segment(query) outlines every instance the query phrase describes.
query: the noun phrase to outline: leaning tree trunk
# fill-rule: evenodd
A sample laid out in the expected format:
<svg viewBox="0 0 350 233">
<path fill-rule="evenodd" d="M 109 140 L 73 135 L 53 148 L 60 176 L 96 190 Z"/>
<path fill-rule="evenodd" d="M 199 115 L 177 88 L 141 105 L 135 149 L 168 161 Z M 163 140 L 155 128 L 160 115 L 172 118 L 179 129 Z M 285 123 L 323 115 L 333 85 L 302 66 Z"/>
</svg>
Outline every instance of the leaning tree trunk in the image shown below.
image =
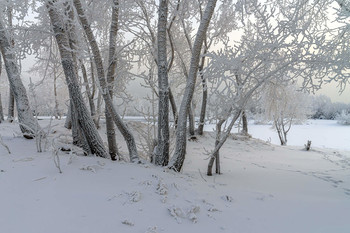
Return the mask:
<svg viewBox="0 0 350 233">
<path fill-rule="evenodd" d="M 36 119 L 34 118 L 33 113 L 30 107 L 28 97 L 24 86 L 21 79 L 18 66 L 15 61 L 15 56 L 14 52 L 10 43 L 9 37 L 1 21 L 0 22 L 0 47 L 4 62 L 8 78 L 16 103 L 18 115 L 18 119 L 20 124 L 21 131 L 26 134 L 34 135 L 41 129 Z"/>
<path fill-rule="evenodd" d="M 167 71 L 168 67 L 167 60 L 167 34 L 166 30 L 167 24 L 168 6 L 167 0 L 161 0 L 160 2 L 158 14 L 158 81 L 159 95 L 158 102 L 159 100 L 158 109 L 158 142 L 155 157 L 155 165 L 165 166 L 168 164 L 169 158 L 169 92 L 168 75 Z"/>
<path fill-rule="evenodd" d="M 65 75 L 71 99 L 74 105 L 76 111 L 79 123 L 83 132 L 84 137 L 85 137 L 91 151 L 93 153 L 100 157 L 108 157 L 108 154 L 104 147 L 103 142 L 96 128 L 94 123 L 84 102 L 80 89 L 76 72 L 74 65 L 72 54 L 71 55 L 69 40 L 65 30 L 65 26 L 62 18 L 58 13 L 54 5 L 55 0 L 48 0 L 46 6 L 48 10 L 51 22 L 61 57 L 61 61 L 62 65 Z"/>
<path fill-rule="evenodd" d="M 78 60 L 76 51 L 78 46 L 78 42 L 77 39 L 75 25 L 71 22 L 74 22 L 74 10 L 72 5 L 65 1 L 63 4 L 65 8 L 65 14 L 69 19 L 66 25 L 66 33 L 68 37 L 68 40 L 72 57 L 74 71 L 77 78 L 78 76 Z M 74 104 L 72 96 L 70 92 L 71 108 L 72 133 L 73 139 L 73 144 L 74 144 L 82 148 L 87 154 L 91 154 L 92 152 L 89 146 L 84 132 L 81 128 L 81 124 L 79 122 L 79 116 L 77 112 L 77 109 Z"/>
<path fill-rule="evenodd" d="M 74 105 L 73 101 L 71 101 L 71 121 L 72 127 L 71 125 L 72 131 L 73 145 L 75 145 L 82 148 L 86 154 L 92 154 L 92 152 L 89 146 L 89 144 L 83 132 L 82 131 L 81 126 L 79 122 L 79 116 L 77 111 Z"/>
<path fill-rule="evenodd" d="M 115 124 L 116 124 L 119 130 L 123 136 L 125 140 L 128 147 L 130 158 L 131 161 L 135 162 L 139 160 L 138 155 L 136 143 L 133 135 L 118 113 L 113 105 L 111 97 L 109 93 L 109 89 L 105 79 L 105 74 L 103 66 L 102 58 L 96 40 L 89 23 L 87 18 L 84 13 L 80 0 L 73 0 L 76 9 L 81 23 L 91 47 L 95 62 L 97 70 L 98 78 L 101 89 L 101 93 L 103 97 L 108 111 L 111 115 Z"/>
<path fill-rule="evenodd" d="M 212 176 L 212 169 L 214 162 L 215 159 L 216 163 L 216 173 L 219 174 L 220 174 L 220 164 L 219 155 L 219 151 L 216 151 L 210 158 L 208 165 L 207 171 L 207 175 L 210 176 Z M 224 120 L 219 120 L 219 121 L 216 126 L 216 134 L 215 147 L 218 146 L 219 143 L 221 138 L 221 130 L 222 124 L 226 121 Z"/>
<path fill-rule="evenodd" d="M 210 21 L 216 5 L 217 0 L 209 0 L 206 7 L 204 14 L 199 26 L 198 30 L 192 50 L 191 64 L 184 94 L 179 111 L 178 125 L 176 135 L 176 139 L 175 152 L 170 162 L 169 167 L 176 171 L 180 171 L 182 167 L 185 158 L 186 150 L 186 128 L 187 122 L 186 118 L 189 110 L 193 95 L 195 86 L 199 63 L 201 50 L 205 35 Z"/>
</svg>

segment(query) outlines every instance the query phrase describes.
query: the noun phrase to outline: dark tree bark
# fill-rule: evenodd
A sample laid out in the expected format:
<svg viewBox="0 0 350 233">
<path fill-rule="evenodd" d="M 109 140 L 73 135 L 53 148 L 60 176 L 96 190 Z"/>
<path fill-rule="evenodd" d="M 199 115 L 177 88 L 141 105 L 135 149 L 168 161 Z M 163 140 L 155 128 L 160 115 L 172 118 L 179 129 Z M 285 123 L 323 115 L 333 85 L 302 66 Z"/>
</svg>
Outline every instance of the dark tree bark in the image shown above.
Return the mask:
<svg viewBox="0 0 350 233">
<path fill-rule="evenodd" d="M 243 126 L 242 133 L 244 134 L 248 134 L 248 123 L 245 111 L 242 111 L 242 128 Z"/>
<path fill-rule="evenodd" d="M 191 104 L 189 109 L 188 112 L 189 128 L 188 126 L 189 132 L 189 134 L 192 138 L 195 134 L 195 123 L 194 114 L 193 105 Z"/>
</svg>

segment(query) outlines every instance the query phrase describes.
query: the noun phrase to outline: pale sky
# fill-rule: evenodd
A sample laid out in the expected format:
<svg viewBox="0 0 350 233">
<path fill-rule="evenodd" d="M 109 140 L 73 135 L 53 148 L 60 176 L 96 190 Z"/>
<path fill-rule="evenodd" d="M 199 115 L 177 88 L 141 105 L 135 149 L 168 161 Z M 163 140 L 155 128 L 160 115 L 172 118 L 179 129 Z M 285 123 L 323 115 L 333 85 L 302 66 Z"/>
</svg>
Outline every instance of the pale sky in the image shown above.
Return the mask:
<svg viewBox="0 0 350 233">
<path fill-rule="evenodd" d="M 330 97 L 333 103 L 334 102 L 339 102 L 350 103 L 350 86 L 348 85 L 342 93 L 339 93 L 339 88 L 337 87 L 337 83 L 333 83 L 335 82 L 328 84 L 326 84 L 324 85 L 321 90 L 318 91 L 314 94 L 318 95 L 322 94 Z"/>
</svg>

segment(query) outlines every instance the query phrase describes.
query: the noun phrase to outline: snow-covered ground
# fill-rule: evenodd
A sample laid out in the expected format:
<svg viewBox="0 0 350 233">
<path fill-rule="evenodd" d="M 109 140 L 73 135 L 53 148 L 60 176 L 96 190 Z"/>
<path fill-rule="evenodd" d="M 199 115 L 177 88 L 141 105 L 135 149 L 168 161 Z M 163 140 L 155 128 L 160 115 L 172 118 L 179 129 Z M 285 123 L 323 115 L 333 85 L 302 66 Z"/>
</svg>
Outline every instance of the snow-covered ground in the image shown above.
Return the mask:
<svg viewBox="0 0 350 233">
<path fill-rule="evenodd" d="M 291 129 L 287 135 L 288 145 L 302 147 L 306 144 L 308 140 L 312 140 L 312 147 L 323 148 L 331 148 L 341 150 L 346 150 L 350 151 L 350 126 L 347 126 L 338 124 L 336 120 L 309 120 L 304 124 L 296 125 L 292 125 Z M 277 132 L 274 129 L 272 125 L 262 124 L 254 124 L 254 120 L 249 121 L 248 130 L 251 135 L 256 138 L 278 145 L 280 143 Z M 215 129 L 215 125 L 206 125 L 205 128 L 206 131 L 212 131 Z M 236 127 L 230 132 L 236 133 L 239 129 Z"/>
<path fill-rule="evenodd" d="M 150 232 L 195 232 L 280 233 L 350 233 L 350 170 L 349 127 L 332 124 L 335 122 L 310 121 L 308 125 L 293 126 L 290 132 L 288 143 L 293 146 L 282 147 L 268 143 L 269 137 L 274 144 L 275 131 L 269 130 L 269 126 L 251 125 L 249 129 L 251 134 L 262 139 L 236 140 L 230 138 L 221 150 L 222 175 L 205 176 L 208 156 L 205 151 L 213 149 L 214 135 L 208 132 L 197 141 L 189 141 L 183 172 L 177 173 L 148 164 L 131 164 L 124 162 L 114 162 L 106 159 L 80 156 L 59 152 L 62 175 L 56 168 L 50 148 L 45 152 L 37 154 L 34 140 L 27 140 L 17 135 L 19 128 L 17 124 L 0 123 L 0 133 L 5 144 L 9 146 L 11 155 L 0 144 L 0 233 L 69 233 Z M 55 131 L 50 138 L 70 133 L 62 127 L 64 121 L 53 121 Z M 312 151 L 301 150 L 307 139 L 312 140 Z M 120 143 L 122 153 L 126 154 L 125 144 Z M 41 120 L 42 125 L 48 124 L 48 120 Z"/>
</svg>

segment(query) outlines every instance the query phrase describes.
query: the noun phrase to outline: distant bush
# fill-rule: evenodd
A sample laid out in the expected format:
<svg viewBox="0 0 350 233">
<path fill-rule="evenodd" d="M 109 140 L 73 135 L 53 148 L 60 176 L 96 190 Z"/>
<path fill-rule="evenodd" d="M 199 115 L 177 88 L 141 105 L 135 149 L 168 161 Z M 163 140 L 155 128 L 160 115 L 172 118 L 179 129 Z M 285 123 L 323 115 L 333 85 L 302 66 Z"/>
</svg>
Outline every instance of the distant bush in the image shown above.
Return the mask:
<svg viewBox="0 0 350 233">
<path fill-rule="evenodd" d="M 345 125 L 350 125 L 350 113 L 345 111 L 342 111 L 340 115 L 337 118 L 337 120 L 338 124 Z"/>
</svg>

